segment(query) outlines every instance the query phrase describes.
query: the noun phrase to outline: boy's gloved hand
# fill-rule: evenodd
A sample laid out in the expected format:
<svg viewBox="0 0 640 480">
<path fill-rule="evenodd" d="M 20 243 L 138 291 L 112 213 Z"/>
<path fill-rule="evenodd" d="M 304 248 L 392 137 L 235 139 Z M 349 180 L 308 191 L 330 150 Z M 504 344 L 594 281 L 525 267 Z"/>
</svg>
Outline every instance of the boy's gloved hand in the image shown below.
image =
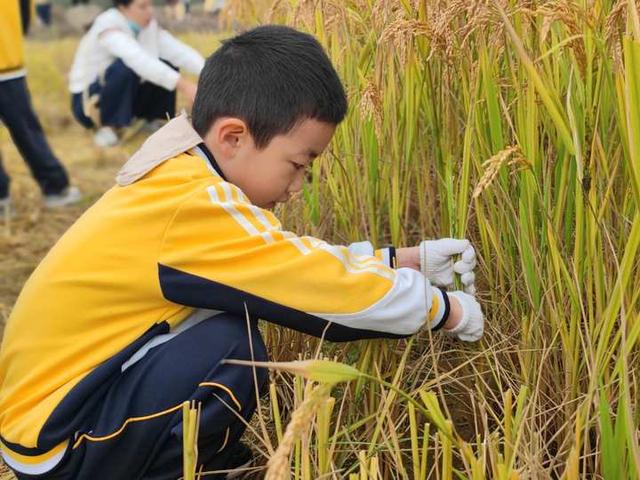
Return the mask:
<svg viewBox="0 0 640 480">
<path fill-rule="evenodd" d="M 475 251 L 468 240 L 462 239 L 443 238 L 438 240 L 425 240 L 419 245 L 421 270 L 433 285 L 445 287 L 451 287 L 454 283 L 454 272 L 460 274 L 465 293 L 475 294 L 475 275 L 473 271 L 476 265 L 476 256 Z M 452 258 L 456 255 L 461 255 L 461 259 L 453 264 Z"/>
<path fill-rule="evenodd" d="M 473 342 L 477 341 L 482 337 L 484 329 L 484 316 L 480 305 L 473 296 L 460 291 L 447 292 L 451 305 L 450 320 L 446 322 L 449 323 L 457 320 L 456 324 L 449 329 L 446 323 L 442 331 L 448 334 L 454 336 L 462 341 L 469 342 Z"/>
</svg>

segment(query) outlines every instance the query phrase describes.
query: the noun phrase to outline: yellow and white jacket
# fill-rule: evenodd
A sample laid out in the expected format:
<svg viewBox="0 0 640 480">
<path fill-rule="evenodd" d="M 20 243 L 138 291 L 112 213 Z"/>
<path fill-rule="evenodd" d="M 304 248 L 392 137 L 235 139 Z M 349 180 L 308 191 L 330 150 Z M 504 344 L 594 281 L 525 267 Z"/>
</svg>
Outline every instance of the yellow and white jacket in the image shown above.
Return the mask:
<svg viewBox="0 0 640 480">
<path fill-rule="evenodd" d="M 239 188 L 225 180 L 211 156 L 198 146 L 202 141 L 184 115 L 177 117 L 147 140 L 120 172 L 116 185 L 86 211 L 56 244 L 26 282 L 7 323 L 0 353 L 0 431 L 2 454 L 9 463 L 37 466 L 42 471 L 61 459 L 73 439 L 80 420 L 93 406 L 86 400 L 122 370 L 123 365 L 154 336 L 170 333 L 200 308 L 231 312 L 244 319 L 245 309 L 253 316 L 333 341 L 408 336 L 420 330 L 428 317 L 435 323 L 443 319 L 444 298 L 419 272 L 406 268 L 392 269 L 393 256 L 388 249 L 375 252 L 368 241 L 348 247 L 331 245 L 319 239 L 287 232 L 271 212 L 254 206 Z"/>
</svg>

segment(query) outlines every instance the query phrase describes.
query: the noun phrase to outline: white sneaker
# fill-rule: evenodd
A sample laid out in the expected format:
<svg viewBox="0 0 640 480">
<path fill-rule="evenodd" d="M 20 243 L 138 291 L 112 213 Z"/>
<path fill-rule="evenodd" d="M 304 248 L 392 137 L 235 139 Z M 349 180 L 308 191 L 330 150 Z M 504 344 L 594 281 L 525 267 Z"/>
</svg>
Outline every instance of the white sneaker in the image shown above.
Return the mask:
<svg viewBox="0 0 640 480">
<path fill-rule="evenodd" d="M 95 145 L 101 148 L 107 148 L 115 146 L 119 143 L 119 139 L 117 134 L 113 128 L 106 126 L 98 129 L 94 135 L 94 141 Z"/>
<path fill-rule="evenodd" d="M 84 197 L 78 187 L 74 186 L 70 186 L 58 194 L 44 195 L 44 208 L 55 208 L 67 206 L 78 202 Z"/>
</svg>

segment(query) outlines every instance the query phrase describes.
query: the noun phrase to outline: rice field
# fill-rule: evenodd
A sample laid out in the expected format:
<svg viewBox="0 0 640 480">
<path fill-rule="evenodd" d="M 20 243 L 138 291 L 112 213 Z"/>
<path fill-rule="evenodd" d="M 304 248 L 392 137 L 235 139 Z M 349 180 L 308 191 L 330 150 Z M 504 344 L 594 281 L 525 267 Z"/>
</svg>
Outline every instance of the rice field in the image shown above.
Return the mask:
<svg viewBox="0 0 640 480">
<path fill-rule="evenodd" d="M 278 212 L 287 228 L 341 243 L 369 239 L 376 244 L 414 245 L 422 238 L 464 236 L 471 239 L 479 255 L 478 294 L 486 315 L 485 337 L 479 344 L 465 344 L 425 332 L 409 340 L 330 344 L 266 324 L 262 328 L 274 363 L 325 358 L 338 363 L 308 362 L 273 365 L 269 398 L 264 398 L 246 436 L 265 466 L 253 473 L 256 478 L 331 479 L 640 479 L 640 301 L 640 46 L 640 7 L 628 0 L 563 0 L 518 2 L 499 0 L 228 0 L 225 14 L 229 29 L 264 23 L 285 23 L 314 34 L 326 47 L 348 91 L 351 107 L 328 152 L 316 161 L 302 198 Z M 110 184 L 113 173 L 141 139 L 106 154 L 93 151 L 90 139 L 70 122 L 64 80 L 76 39 L 29 44 L 30 86 L 55 148 L 67 157 L 72 172 L 93 199 Z M 37 191 L 24 172 L 16 175 L 16 191 L 23 200 L 19 216 L 0 243 L 0 314 L 6 317 L 24 279 L 54 240 L 81 210 L 44 218 L 35 205 Z M 183 38 L 205 53 L 212 51 L 219 36 L 194 33 Z M 2 136 L 4 161 L 14 170 L 20 161 Z"/>
<path fill-rule="evenodd" d="M 639 289 L 640 201 L 640 20 L 637 5 L 626 1 L 570 1 L 296 0 L 278 1 L 228 2 L 229 17 L 250 24 L 265 22 L 285 23 L 315 34 L 328 50 L 349 92 L 351 109 L 347 120 L 339 129 L 330 152 L 316 164 L 301 207 L 284 213 L 285 222 L 343 243 L 368 237 L 379 244 L 414 245 L 421 237 L 468 236 L 481 256 L 479 295 L 487 316 L 487 332 L 481 345 L 464 345 L 425 333 L 409 342 L 364 342 L 356 346 L 324 346 L 320 351 L 369 375 L 334 387 L 308 416 L 287 464 L 294 478 L 468 478 L 472 479 L 561 478 L 640 479 L 638 359 L 640 327 Z M 272 417 L 313 400 L 317 388 L 298 379 L 287 388 L 277 376 L 272 397 Z M 273 358 L 314 355 L 316 344 L 291 333 L 279 332 Z"/>
</svg>

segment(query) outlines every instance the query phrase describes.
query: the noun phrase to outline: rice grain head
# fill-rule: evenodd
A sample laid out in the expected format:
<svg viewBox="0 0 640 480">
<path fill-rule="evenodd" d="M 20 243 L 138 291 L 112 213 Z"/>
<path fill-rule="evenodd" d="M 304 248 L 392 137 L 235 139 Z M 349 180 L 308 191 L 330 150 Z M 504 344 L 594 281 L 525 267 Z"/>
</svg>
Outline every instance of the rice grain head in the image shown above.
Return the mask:
<svg viewBox="0 0 640 480">
<path fill-rule="evenodd" d="M 374 83 L 373 81 L 369 81 L 362 94 L 360 105 L 360 112 L 363 119 L 366 120 L 370 117 L 373 119 L 375 131 L 378 139 L 383 139 L 383 119 L 382 102 L 380 90 Z"/>
<path fill-rule="evenodd" d="M 509 159 L 514 154 L 519 151 L 519 147 L 515 146 L 510 146 L 500 151 L 487 160 L 482 164 L 486 169 L 477 184 L 472 195 L 473 200 L 474 199 L 478 198 L 483 191 L 490 186 L 500 169 Z M 521 162 L 524 158 L 520 157 L 515 157 L 510 164 L 513 165 Z"/>
<path fill-rule="evenodd" d="M 329 398 L 331 386 L 326 384 L 321 384 L 313 388 L 311 383 L 307 385 L 305 399 L 299 407 L 293 412 L 282 439 L 274 454 L 269 460 L 267 464 L 267 471 L 265 476 L 265 480 L 287 480 L 290 476 L 289 458 L 295 442 L 306 434 L 309 430 L 314 416 L 320 405 Z"/>
</svg>

